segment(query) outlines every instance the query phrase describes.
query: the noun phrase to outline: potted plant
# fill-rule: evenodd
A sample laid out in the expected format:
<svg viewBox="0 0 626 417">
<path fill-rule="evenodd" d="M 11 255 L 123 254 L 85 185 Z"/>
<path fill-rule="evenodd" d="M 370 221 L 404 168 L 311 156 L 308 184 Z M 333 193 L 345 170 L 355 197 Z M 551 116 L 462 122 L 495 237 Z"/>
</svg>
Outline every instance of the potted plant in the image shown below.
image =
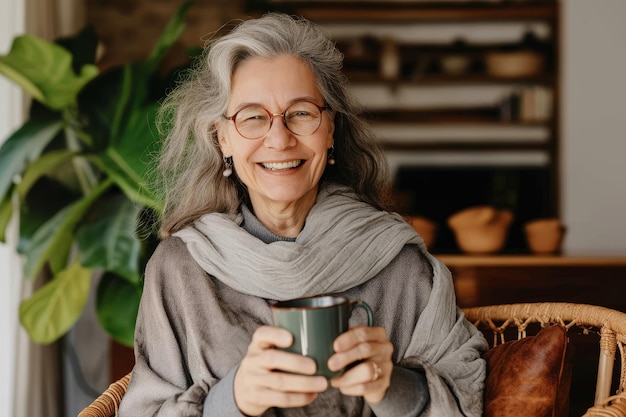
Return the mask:
<svg viewBox="0 0 626 417">
<path fill-rule="evenodd" d="M 151 154 L 158 150 L 159 142 L 156 135 L 155 112 L 165 90 L 154 87 L 160 82 L 157 75 L 160 61 L 182 32 L 190 1 L 179 8 L 162 33 L 150 55 L 146 60 L 103 72 L 94 64 L 97 40 L 92 32 L 86 30 L 74 38 L 52 43 L 27 35 L 15 38 L 9 54 L 0 57 L 0 73 L 23 88 L 34 99 L 28 120 L 4 142 L 0 149 L 0 240 L 5 241 L 6 228 L 13 214 L 19 213 L 20 231 L 18 251 L 25 256 L 24 277 L 32 280 L 45 270 L 52 278 L 20 306 L 20 322 L 34 341 L 44 344 L 51 343 L 65 334 L 81 315 L 88 297 L 94 271 L 103 272 L 97 289 L 96 308 L 100 324 L 114 340 L 132 347 L 135 320 L 142 288 L 141 274 L 157 240 L 151 224 L 161 210 L 161 200 L 147 182 L 152 170 Z"/>
</svg>

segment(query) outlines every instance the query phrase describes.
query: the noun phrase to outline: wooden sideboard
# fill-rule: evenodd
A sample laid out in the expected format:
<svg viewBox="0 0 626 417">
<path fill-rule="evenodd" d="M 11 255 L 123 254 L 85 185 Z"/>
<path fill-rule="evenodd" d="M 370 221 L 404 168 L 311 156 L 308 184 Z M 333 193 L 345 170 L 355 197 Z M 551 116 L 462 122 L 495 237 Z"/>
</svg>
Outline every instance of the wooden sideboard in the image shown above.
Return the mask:
<svg viewBox="0 0 626 417">
<path fill-rule="evenodd" d="M 626 312 L 626 257 L 587 257 L 526 255 L 510 256 L 500 256 L 442 255 L 437 257 L 452 271 L 459 306 L 466 307 L 506 303 L 556 301 L 601 305 Z"/>
</svg>

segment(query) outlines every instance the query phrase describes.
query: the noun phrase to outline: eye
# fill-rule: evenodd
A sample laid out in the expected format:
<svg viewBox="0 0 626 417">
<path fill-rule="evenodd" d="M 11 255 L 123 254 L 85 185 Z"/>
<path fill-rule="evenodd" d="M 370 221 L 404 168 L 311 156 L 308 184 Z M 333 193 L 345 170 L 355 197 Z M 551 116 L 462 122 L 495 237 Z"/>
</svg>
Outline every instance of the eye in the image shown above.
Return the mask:
<svg viewBox="0 0 626 417">
<path fill-rule="evenodd" d="M 299 118 L 300 117 L 310 117 L 314 115 L 309 112 L 310 111 L 302 110 L 299 110 L 292 112 L 288 115 L 291 117 Z"/>
<path fill-rule="evenodd" d="M 285 117 L 292 120 L 310 120 L 315 119 L 319 117 L 319 110 L 314 104 L 307 102 L 303 102 L 299 103 L 296 103 L 289 108 Z"/>
<path fill-rule="evenodd" d="M 236 118 L 238 122 L 245 123 L 245 122 L 262 121 L 268 120 L 268 116 L 266 112 L 261 108 L 252 107 L 250 108 L 244 108 L 238 113 Z"/>
</svg>

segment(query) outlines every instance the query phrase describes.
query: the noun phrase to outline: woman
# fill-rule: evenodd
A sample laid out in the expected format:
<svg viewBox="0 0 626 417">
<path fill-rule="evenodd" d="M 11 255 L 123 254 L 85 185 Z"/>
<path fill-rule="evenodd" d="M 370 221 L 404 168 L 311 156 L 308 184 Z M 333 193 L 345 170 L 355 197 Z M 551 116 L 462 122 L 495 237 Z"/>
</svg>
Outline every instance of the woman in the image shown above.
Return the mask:
<svg viewBox="0 0 626 417">
<path fill-rule="evenodd" d="M 160 164 L 165 200 L 161 231 L 164 238 L 147 266 L 144 288 L 136 329 L 136 366 L 120 410 L 120 416 L 353 416 L 480 415 L 485 368 L 480 353 L 486 346 L 483 338 L 457 309 L 449 271 L 426 251 L 423 241 L 399 215 L 384 211 L 388 180 L 384 157 L 367 125 L 356 116 L 341 71 L 342 56 L 322 31 L 308 21 L 271 13 L 259 19 L 247 21 L 210 45 L 201 65 L 173 92 L 163 106 L 162 116 L 170 122 Z M 274 348 L 290 346 L 293 337 L 285 330 L 272 326 L 270 304 L 275 301 L 331 293 L 364 300 L 374 309 L 373 327 L 355 326 L 336 339 L 329 369 L 350 368 L 340 376 L 329 381 L 315 374 L 314 360 Z"/>
</svg>

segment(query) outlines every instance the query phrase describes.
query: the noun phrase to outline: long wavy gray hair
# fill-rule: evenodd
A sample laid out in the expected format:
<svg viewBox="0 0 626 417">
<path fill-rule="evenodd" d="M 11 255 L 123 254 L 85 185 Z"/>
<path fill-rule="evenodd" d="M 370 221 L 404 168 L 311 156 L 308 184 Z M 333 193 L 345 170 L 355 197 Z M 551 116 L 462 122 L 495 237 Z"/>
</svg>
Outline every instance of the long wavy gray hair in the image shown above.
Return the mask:
<svg viewBox="0 0 626 417">
<path fill-rule="evenodd" d="M 164 199 L 164 208 L 161 219 L 160 233 L 163 238 L 188 225 L 204 214 L 211 212 L 235 213 L 241 202 L 248 199 L 246 190 L 235 174 L 227 178 L 222 175 L 224 164 L 214 124 L 221 119 L 228 106 L 231 90 L 231 77 L 238 65 L 247 59 L 255 57 L 269 58 L 284 55 L 297 56 L 307 62 L 316 77 L 319 89 L 326 103 L 335 113 L 334 148 L 335 165 L 328 165 L 321 181 L 331 181 L 349 186 L 363 200 L 381 209 L 386 207 L 389 188 L 389 180 L 386 159 L 368 124 L 357 115 L 357 106 L 348 94 L 346 77 L 341 72 L 343 57 L 322 28 L 304 19 L 277 13 L 270 13 L 260 18 L 244 21 L 228 34 L 207 43 L 202 56 L 184 79 L 164 101 L 159 112 L 159 128 L 165 138 L 159 158 L 157 188 Z"/>
</svg>

